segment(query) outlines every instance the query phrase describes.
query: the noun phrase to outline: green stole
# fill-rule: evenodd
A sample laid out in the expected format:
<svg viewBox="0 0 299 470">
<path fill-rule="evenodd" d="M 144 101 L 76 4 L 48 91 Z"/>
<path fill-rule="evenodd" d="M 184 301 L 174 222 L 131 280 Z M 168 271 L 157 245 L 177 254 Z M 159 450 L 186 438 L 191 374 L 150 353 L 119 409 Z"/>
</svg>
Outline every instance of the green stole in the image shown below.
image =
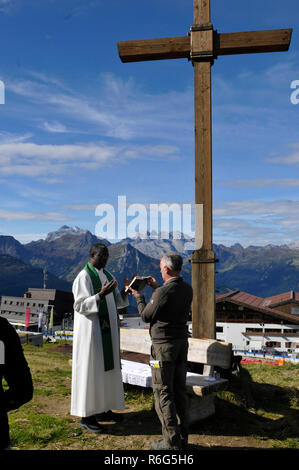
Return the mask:
<svg viewBox="0 0 299 470">
<path fill-rule="evenodd" d="M 102 336 L 102 342 L 104 358 L 104 367 L 106 371 L 114 369 L 113 347 L 112 344 L 111 329 L 109 317 L 109 313 L 105 296 L 104 297 L 99 306 L 98 314 Z M 102 285 L 100 278 L 96 270 L 92 264 L 89 261 L 84 268 L 89 275 L 91 279 L 94 291 L 94 295 L 101 291 Z M 109 282 L 113 279 L 112 275 L 107 271 L 103 269 L 103 271 L 107 278 Z M 116 304 L 115 290 L 113 291 L 114 299 Z"/>
</svg>

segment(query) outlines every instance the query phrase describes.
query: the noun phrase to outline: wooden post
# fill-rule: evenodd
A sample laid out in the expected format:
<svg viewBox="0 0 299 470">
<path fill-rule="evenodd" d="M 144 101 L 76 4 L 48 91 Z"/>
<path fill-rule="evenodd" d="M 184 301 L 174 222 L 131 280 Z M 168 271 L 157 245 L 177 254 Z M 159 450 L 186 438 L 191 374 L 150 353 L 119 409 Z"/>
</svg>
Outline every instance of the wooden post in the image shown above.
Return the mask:
<svg viewBox="0 0 299 470">
<path fill-rule="evenodd" d="M 215 338 L 215 256 L 213 252 L 212 217 L 212 145 L 211 96 L 211 67 L 213 63 L 213 44 L 209 45 L 207 40 L 205 55 L 196 56 L 196 51 L 191 51 L 191 58 L 193 55 L 194 79 L 194 102 L 195 124 L 195 204 L 203 204 L 203 221 L 202 248 L 195 250 L 192 256 L 192 284 L 194 296 L 192 306 L 192 337 L 197 338 Z M 194 28 L 201 32 L 205 30 L 207 34 L 213 35 L 213 29 L 210 23 L 210 0 L 194 0 Z"/>
<path fill-rule="evenodd" d="M 197 24 L 206 24 L 210 23 L 210 0 L 194 0 L 194 23 Z"/>
</svg>

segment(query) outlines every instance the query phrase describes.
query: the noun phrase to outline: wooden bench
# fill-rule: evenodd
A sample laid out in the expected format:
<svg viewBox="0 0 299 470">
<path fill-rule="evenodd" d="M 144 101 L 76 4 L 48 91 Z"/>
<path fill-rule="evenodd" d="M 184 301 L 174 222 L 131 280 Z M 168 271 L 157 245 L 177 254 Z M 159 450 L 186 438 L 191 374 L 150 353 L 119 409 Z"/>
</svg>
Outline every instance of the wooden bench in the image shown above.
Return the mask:
<svg viewBox="0 0 299 470">
<path fill-rule="evenodd" d="M 215 392 L 224 388 L 227 384 L 228 380 L 223 378 L 214 377 L 214 367 L 225 369 L 230 369 L 232 356 L 232 347 L 231 343 L 225 343 L 216 340 L 189 338 L 189 343 L 188 362 L 198 364 L 203 364 L 203 374 L 187 373 L 187 390 L 189 401 L 189 405 L 190 425 L 215 413 Z M 151 345 L 151 339 L 148 330 L 120 328 L 120 348 L 123 352 L 127 351 L 133 353 L 150 355 Z M 151 386 L 151 373 L 150 366 L 146 364 L 139 364 L 133 361 L 122 361 L 123 382 L 144 386 Z M 136 379 L 139 375 L 140 380 Z"/>
<path fill-rule="evenodd" d="M 28 332 L 18 332 L 18 335 L 22 344 L 32 344 L 41 347 L 43 346 L 43 335 L 42 333 Z"/>
</svg>

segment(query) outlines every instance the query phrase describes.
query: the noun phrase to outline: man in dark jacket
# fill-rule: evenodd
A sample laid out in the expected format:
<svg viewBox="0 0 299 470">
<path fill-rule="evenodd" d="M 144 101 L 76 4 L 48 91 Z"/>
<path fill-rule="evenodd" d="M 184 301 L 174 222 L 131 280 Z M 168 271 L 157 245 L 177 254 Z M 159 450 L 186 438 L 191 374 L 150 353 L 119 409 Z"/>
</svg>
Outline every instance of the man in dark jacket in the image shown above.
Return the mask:
<svg viewBox="0 0 299 470">
<path fill-rule="evenodd" d="M 33 393 L 33 387 L 31 373 L 24 355 L 21 343 L 19 337 L 14 328 L 6 319 L 0 317 L 0 449 L 8 449 L 10 445 L 8 417 L 7 412 L 18 408 L 32 399 Z M 8 388 L 3 389 L 2 382 L 3 377 L 8 385 Z"/>
<path fill-rule="evenodd" d="M 160 264 L 161 273 L 164 283 L 160 288 L 155 279 L 151 278 L 149 282 L 154 291 L 152 296 L 147 306 L 143 295 L 136 291 L 131 291 L 132 295 L 136 298 L 138 309 L 143 321 L 150 323 L 150 333 L 152 341 L 151 358 L 153 388 L 155 400 L 155 408 L 162 425 L 163 441 L 153 441 L 152 446 L 156 450 L 171 449 L 180 449 L 188 444 L 188 402 L 186 392 L 187 357 L 188 349 L 188 332 L 187 321 L 189 316 L 193 294 L 192 287 L 184 281 L 180 275 L 182 264 L 182 257 L 175 253 L 168 253 L 162 257 Z M 178 425 L 177 414 L 180 421 L 180 426 Z"/>
</svg>

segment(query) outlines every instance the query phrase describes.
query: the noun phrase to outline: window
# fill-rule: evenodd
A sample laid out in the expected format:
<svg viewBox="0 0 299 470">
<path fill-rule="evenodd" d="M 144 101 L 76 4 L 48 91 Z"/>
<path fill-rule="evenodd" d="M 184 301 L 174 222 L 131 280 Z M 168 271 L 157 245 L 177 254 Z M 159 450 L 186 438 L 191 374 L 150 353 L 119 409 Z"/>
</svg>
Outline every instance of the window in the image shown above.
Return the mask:
<svg viewBox="0 0 299 470">
<path fill-rule="evenodd" d="M 243 314 L 241 312 L 235 311 L 233 312 L 229 312 L 228 318 L 230 319 L 228 320 L 234 321 L 239 320 L 243 320 Z"/>
<path fill-rule="evenodd" d="M 225 317 L 225 312 L 216 312 L 216 318 L 219 319 L 224 319 Z"/>
<path fill-rule="evenodd" d="M 272 341 L 268 341 L 267 343 L 266 341 L 266 346 L 271 348 L 276 347 L 281 347 L 281 343 L 279 342 Z"/>
</svg>

